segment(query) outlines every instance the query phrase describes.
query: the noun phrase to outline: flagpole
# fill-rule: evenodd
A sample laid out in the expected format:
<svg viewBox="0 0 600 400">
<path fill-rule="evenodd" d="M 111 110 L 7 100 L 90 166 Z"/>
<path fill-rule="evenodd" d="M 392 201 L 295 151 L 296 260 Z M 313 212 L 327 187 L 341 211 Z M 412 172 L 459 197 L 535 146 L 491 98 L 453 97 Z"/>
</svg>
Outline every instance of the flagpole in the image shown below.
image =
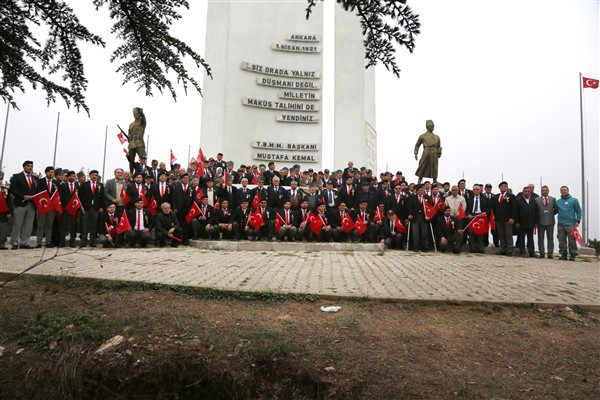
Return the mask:
<svg viewBox="0 0 600 400">
<path fill-rule="evenodd" d="M 7 132 L 8 116 L 9 118 L 10 103 L 7 103 L 7 108 L 5 124 L 3 138 L 1 151 L 0 156 L 0 170 L 2 170 L 4 154 L 5 146 Z"/>
<path fill-rule="evenodd" d="M 146 151 L 148 157 L 149 155 L 149 135 L 147 135 L 146 147 Z"/>
<path fill-rule="evenodd" d="M 52 164 L 55 168 L 56 161 L 57 143 L 58 139 L 59 125 L 60 116 L 60 112 L 58 112 L 57 119 L 56 131 L 55 138 L 55 142 L 54 151 L 53 162 Z"/>
<path fill-rule="evenodd" d="M 105 174 L 105 165 L 106 157 L 107 141 L 107 137 L 108 125 L 106 125 L 105 135 L 104 152 L 103 159 L 102 176 L 102 180 L 106 181 Z"/>
<path fill-rule="evenodd" d="M 583 112 L 583 107 L 582 84 L 582 75 L 580 71 L 579 75 L 579 79 L 580 103 L 580 116 L 581 138 L 581 172 L 582 194 L 582 210 L 586 213 L 586 205 L 585 174 L 584 147 L 584 135 Z M 588 228 L 587 223 L 583 225 L 582 231 L 583 235 L 584 245 L 587 244 L 588 239 L 587 234 Z"/>
<path fill-rule="evenodd" d="M 191 145 L 189 145 L 188 148 L 188 158 L 187 156 L 188 163 L 186 167 L 186 171 L 187 169 L 187 168 L 190 164 Z"/>
</svg>

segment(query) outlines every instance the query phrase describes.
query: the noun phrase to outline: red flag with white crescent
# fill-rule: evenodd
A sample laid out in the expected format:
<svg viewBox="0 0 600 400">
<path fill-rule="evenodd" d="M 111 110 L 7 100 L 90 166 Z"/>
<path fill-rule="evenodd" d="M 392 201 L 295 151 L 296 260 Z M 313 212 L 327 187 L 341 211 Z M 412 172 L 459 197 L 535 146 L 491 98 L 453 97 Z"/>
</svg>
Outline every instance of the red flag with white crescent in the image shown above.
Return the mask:
<svg viewBox="0 0 600 400">
<path fill-rule="evenodd" d="M 360 215 L 358 215 L 356 220 L 355 227 L 356 231 L 361 235 L 367 231 L 367 226 L 365 222 Z"/>
<path fill-rule="evenodd" d="M 127 216 L 127 212 L 123 212 L 120 219 L 116 229 L 117 233 L 121 234 L 132 229 L 132 227 Z"/>
<path fill-rule="evenodd" d="M 477 235 L 481 235 L 489 233 L 489 226 L 487 217 L 485 213 L 481 213 L 474 217 L 469 223 L 465 229 L 468 228 Z"/>
<path fill-rule="evenodd" d="M 260 204 L 260 198 L 259 191 L 257 190 L 254 197 L 252 203 L 252 207 L 257 210 Z"/>
<path fill-rule="evenodd" d="M 309 224 L 309 229 L 316 235 L 318 235 L 321 231 L 324 225 L 324 221 L 317 215 L 311 212 L 309 212 L 308 222 Z"/>
<path fill-rule="evenodd" d="M 433 219 L 433 218 L 437 212 L 437 208 L 430 205 L 428 201 L 423 201 L 424 212 L 427 219 L 429 220 Z"/>
<path fill-rule="evenodd" d="M 397 231 L 401 233 L 406 234 L 408 233 L 408 230 L 406 226 L 401 222 L 400 218 L 396 217 L 394 223 L 394 225 Z"/>
<path fill-rule="evenodd" d="M 67 204 L 63 209 L 75 218 L 77 210 L 81 208 L 81 202 L 78 196 L 78 194 L 76 190 Z"/>
<path fill-rule="evenodd" d="M 126 192 L 126 186 L 127 185 L 123 184 L 121 189 L 120 196 L 123 200 L 123 204 L 126 205 L 130 202 L 130 199 Z"/>
<path fill-rule="evenodd" d="M 204 195 L 204 194 L 203 190 L 199 187 L 197 187 L 196 190 L 196 197 L 195 202 L 199 204 L 201 203 L 202 198 Z"/>
<path fill-rule="evenodd" d="M 217 199 L 217 201 L 214 206 L 214 211 L 218 210 L 220 207 L 220 199 Z"/>
<path fill-rule="evenodd" d="M 351 231 L 355 228 L 355 224 L 352 220 L 349 214 L 347 213 L 344 217 L 341 222 L 342 226 L 342 229 L 347 233 Z"/>
<path fill-rule="evenodd" d="M 462 202 L 459 204 L 457 215 L 456 217 L 458 221 L 462 220 L 462 219 L 466 218 L 466 215 Z"/>
<path fill-rule="evenodd" d="M 440 212 L 443 212 L 443 210 L 446 206 L 446 204 L 442 198 L 438 198 L 436 203 L 434 207 Z"/>
<path fill-rule="evenodd" d="M 190 210 L 186 216 L 185 220 L 189 223 L 191 222 L 193 218 L 197 217 L 200 213 L 200 209 L 196 203 L 194 202 L 191 207 Z"/>
<path fill-rule="evenodd" d="M 373 219 L 373 222 L 384 221 L 385 217 L 384 219 L 383 213 L 380 211 L 379 207 L 377 207 L 375 215 Z"/>
<path fill-rule="evenodd" d="M 257 210 L 256 212 L 250 214 L 248 221 L 248 224 L 252 226 L 253 228 L 258 229 L 263 226 L 265 222 L 263 217 L 261 213 Z"/>
<path fill-rule="evenodd" d="M 285 222 L 284 220 L 279 213 L 276 213 L 275 230 L 278 233 L 280 229 L 284 224 L 285 226 Z"/>
<path fill-rule="evenodd" d="M 50 199 L 51 207 L 59 213 L 59 214 L 63 212 L 63 210 L 61 200 L 59 195 L 58 194 L 58 190 L 56 190 Z"/>
<path fill-rule="evenodd" d="M 570 233 L 575 239 L 579 246 L 583 246 L 583 243 L 584 245 L 583 239 L 578 230 L 577 227 L 574 227 L 572 231 Z"/>
<path fill-rule="evenodd" d="M 32 200 L 36 206 L 39 212 L 43 215 L 47 213 L 53 209 L 51 206 L 50 198 L 48 192 L 45 190 L 33 196 Z"/>
<path fill-rule="evenodd" d="M 599 83 L 600 83 L 598 79 L 594 79 L 590 78 L 582 77 L 583 83 L 583 88 L 589 88 L 596 89 L 599 87 Z"/>
</svg>

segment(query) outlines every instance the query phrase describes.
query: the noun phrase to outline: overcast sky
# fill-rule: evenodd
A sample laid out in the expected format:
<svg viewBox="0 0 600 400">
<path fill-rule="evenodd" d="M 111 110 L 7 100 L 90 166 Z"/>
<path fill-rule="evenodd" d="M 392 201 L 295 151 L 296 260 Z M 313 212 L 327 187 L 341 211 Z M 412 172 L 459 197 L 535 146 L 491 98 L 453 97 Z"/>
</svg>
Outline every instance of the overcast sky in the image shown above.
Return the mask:
<svg viewBox="0 0 600 400">
<path fill-rule="evenodd" d="M 581 171 L 579 73 L 591 78 L 600 79 L 599 57 L 600 39 L 598 1 L 514 0 L 495 2 L 471 0 L 446 1 L 442 0 L 408 1 L 420 16 L 422 28 L 414 54 L 399 49 L 397 60 L 402 72 L 399 80 L 382 68 L 377 69 L 377 100 L 378 172 L 400 170 L 412 181 L 417 164 L 412 153 L 418 136 L 425 131 L 425 120 L 432 119 L 444 150 L 439 167 L 439 180 L 455 183 L 464 176 L 468 185 L 490 182 L 496 187 L 503 177 L 516 192 L 529 183 L 534 183 L 539 194 L 540 179 L 557 197 L 560 185 L 568 185 L 573 195 L 581 199 Z M 176 104 L 167 93 L 148 98 L 131 84 L 122 85 L 122 77 L 115 73 L 116 66 L 108 61 L 116 43 L 109 41 L 105 50 L 82 46 L 88 81 L 87 102 L 91 109 L 91 117 L 68 108 L 60 101 L 47 107 L 43 92 L 28 88 L 25 94 L 15 94 L 21 111 L 10 109 L 3 165 L 8 175 L 20 171 L 22 160 L 33 159 L 37 172 L 52 164 L 58 111 L 60 118 L 56 166 L 74 169 L 102 169 L 105 129 L 109 126 L 105 177 L 111 177 L 113 168 L 127 166 L 116 133 L 116 123 L 125 128 L 132 120 L 132 107 L 143 107 L 148 120 L 149 157 L 167 161 L 170 147 L 180 161 L 186 160 L 189 146 L 194 157 L 198 150 L 200 134 L 202 97 L 191 91 L 187 95 L 177 86 L 179 97 Z M 586 154 L 586 179 L 589 183 L 590 238 L 599 237 L 599 108 L 600 89 L 585 89 L 583 93 Z M 194 1 L 191 9 L 175 27 L 174 34 L 185 40 L 200 54 L 204 54 L 206 2 Z M 70 1 L 83 22 L 95 33 L 108 37 L 110 24 L 106 11 L 95 12 L 90 1 Z M 332 137 L 324 136 L 323 167 L 332 168 Z M 323 132 L 332 132 L 333 121 L 326 119 L 327 106 L 323 104 Z M 6 104 L 0 103 L 0 127 L 4 133 Z M 326 10 L 325 17 L 330 26 L 332 13 Z"/>
</svg>

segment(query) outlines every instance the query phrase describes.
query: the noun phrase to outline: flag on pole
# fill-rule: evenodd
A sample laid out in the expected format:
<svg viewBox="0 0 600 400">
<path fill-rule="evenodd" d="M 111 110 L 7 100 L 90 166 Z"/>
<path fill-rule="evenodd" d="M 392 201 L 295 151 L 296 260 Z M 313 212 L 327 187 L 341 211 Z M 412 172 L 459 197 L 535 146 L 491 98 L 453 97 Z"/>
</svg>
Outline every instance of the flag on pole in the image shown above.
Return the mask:
<svg viewBox="0 0 600 400">
<path fill-rule="evenodd" d="M 462 219 L 466 218 L 466 214 L 462 203 L 463 202 L 459 203 L 458 211 L 456 217 L 458 221 L 462 220 Z"/>
<path fill-rule="evenodd" d="M 40 213 L 41 214 L 43 215 L 47 213 L 53 209 L 51 205 L 50 198 L 48 192 L 45 190 L 33 196 L 32 200 Z"/>
<path fill-rule="evenodd" d="M 248 220 L 248 224 L 252 226 L 254 229 L 258 229 L 263 226 L 265 222 L 263 217 L 261 213 L 257 210 L 257 211 L 253 213 L 251 212 Z"/>
<path fill-rule="evenodd" d="M 200 146 L 197 158 L 197 160 L 199 163 L 203 163 L 206 160 L 202 150 Z"/>
<path fill-rule="evenodd" d="M 173 165 L 177 160 L 177 159 L 174 155 L 172 149 L 170 149 L 170 164 Z"/>
<path fill-rule="evenodd" d="M 355 228 L 355 224 L 349 214 L 347 213 L 344 217 L 341 222 L 342 225 L 342 229 L 347 233 L 351 231 Z"/>
<path fill-rule="evenodd" d="M 583 81 L 583 88 L 588 88 L 597 89 L 599 86 L 599 80 L 590 78 L 582 77 Z"/>
<path fill-rule="evenodd" d="M 584 245 L 583 239 L 578 230 L 577 227 L 574 227 L 572 231 L 570 233 L 575 239 L 579 246 L 583 246 L 583 243 Z"/>
<path fill-rule="evenodd" d="M 443 210 L 446 206 L 446 204 L 442 198 L 439 198 L 436 203 L 434 207 L 440 212 L 443 212 Z"/>
<path fill-rule="evenodd" d="M 485 212 L 474 217 L 469 223 L 465 229 L 468 228 L 477 235 L 488 234 L 489 230 L 488 220 Z"/>
<path fill-rule="evenodd" d="M 308 222 L 309 224 L 309 229 L 316 235 L 318 235 L 321 231 L 324 225 L 324 221 L 319 216 L 314 214 L 311 212 L 309 212 Z"/>
<path fill-rule="evenodd" d="M 260 198 L 259 191 L 257 190 L 254 197 L 252 203 L 252 207 L 257 210 L 260 204 Z"/>
<path fill-rule="evenodd" d="M 57 211 L 60 215 L 63 211 L 62 205 L 59 194 L 58 195 L 58 190 L 56 190 L 50 199 L 51 207 Z"/>
<path fill-rule="evenodd" d="M 384 215 L 383 214 L 380 210 L 379 207 L 377 207 L 375 215 L 373 219 L 373 222 L 384 221 L 385 219 Z"/>
<path fill-rule="evenodd" d="M 195 202 L 193 202 L 191 207 L 188 213 L 185 218 L 188 223 L 189 223 L 193 220 L 192 219 L 199 215 L 201 210 Z"/>
<path fill-rule="evenodd" d="M 132 227 L 127 216 L 127 212 L 126 214 L 125 210 L 122 214 L 117 227 L 116 230 L 118 234 L 121 234 L 132 229 Z"/>
<path fill-rule="evenodd" d="M 356 231 L 361 235 L 367 231 L 368 230 L 367 226 L 365 222 L 360 215 L 358 215 L 356 220 L 355 227 Z"/>
<path fill-rule="evenodd" d="M 76 216 L 76 213 L 79 208 L 81 208 L 81 202 L 78 196 L 78 194 L 76 190 L 73 194 L 73 195 L 65 207 L 64 210 L 74 217 Z"/>
<path fill-rule="evenodd" d="M 400 218 L 396 217 L 394 223 L 394 225 L 397 231 L 401 233 L 406 234 L 408 233 L 408 229 L 407 228 L 400 220 Z"/>
<path fill-rule="evenodd" d="M 279 213 L 276 213 L 275 230 L 278 233 L 283 225 L 285 225 L 285 222 Z"/>
<path fill-rule="evenodd" d="M 122 145 L 126 142 L 127 142 L 127 140 L 124 136 L 122 132 L 121 132 L 117 134 L 117 136 L 119 140 Z"/>
<path fill-rule="evenodd" d="M 432 220 L 435 215 L 437 212 L 437 208 L 430 205 L 428 201 L 423 201 L 424 211 L 425 215 L 428 220 Z"/>
<path fill-rule="evenodd" d="M 204 194 L 203 190 L 199 187 L 197 187 L 196 190 L 196 195 L 195 202 L 199 204 L 201 203 L 202 198 L 204 195 Z"/>
</svg>

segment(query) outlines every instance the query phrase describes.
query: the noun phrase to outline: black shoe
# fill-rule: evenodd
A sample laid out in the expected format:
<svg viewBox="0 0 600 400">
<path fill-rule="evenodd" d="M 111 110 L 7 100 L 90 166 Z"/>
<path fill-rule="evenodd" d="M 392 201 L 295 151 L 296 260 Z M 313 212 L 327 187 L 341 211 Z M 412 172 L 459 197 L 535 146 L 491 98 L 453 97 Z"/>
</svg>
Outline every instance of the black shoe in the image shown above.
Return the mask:
<svg viewBox="0 0 600 400">
<path fill-rule="evenodd" d="M 572 254 L 571 253 L 569 260 L 570 261 L 575 261 L 576 257 L 576 255 Z"/>
<path fill-rule="evenodd" d="M 552 254 L 548 254 L 547 258 L 549 259 L 553 259 L 554 258 Z"/>
<path fill-rule="evenodd" d="M 8 248 L 4 246 L 0 246 L 0 251 L 4 250 L 8 250 Z"/>
<path fill-rule="evenodd" d="M 21 244 L 20 249 L 31 249 L 33 248 L 28 245 L 22 245 Z"/>
<path fill-rule="evenodd" d="M 51 245 L 47 245 L 46 248 L 51 248 L 56 247 L 54 245 L 50 244 Z"/>
<path fill-rule="evenodd" d="M 40 244 L 38 244 L 34 247 L 36 248 L 40 248 L 43 246 Z"/>
<path fill-rule="evenodd" d="M 560 259 L 561 260 L 567 260 L 567 255 L 565 254 L 561 254 Z"/>
<path fill-rule="evenodd" d="M 165 243 L 164 242 L 160 242 L 158 245 L 159 248 L 163 248 L 165 247 Z"/>
</svg>

